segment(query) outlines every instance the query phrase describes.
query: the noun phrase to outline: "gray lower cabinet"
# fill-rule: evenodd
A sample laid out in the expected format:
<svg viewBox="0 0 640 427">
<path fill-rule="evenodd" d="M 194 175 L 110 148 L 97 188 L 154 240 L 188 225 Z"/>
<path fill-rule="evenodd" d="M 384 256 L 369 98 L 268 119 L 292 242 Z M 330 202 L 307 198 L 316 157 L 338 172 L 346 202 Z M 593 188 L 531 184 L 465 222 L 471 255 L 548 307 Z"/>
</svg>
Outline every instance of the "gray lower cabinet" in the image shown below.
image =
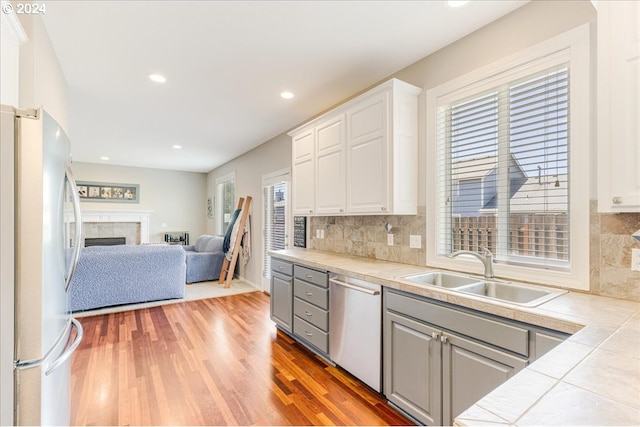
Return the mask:
<svg viewBox="0 0 640 427">
<path fill-rule="evenodd" d="M 448 332 L 441 334 L 442 349 L 443 391 L 443 424 L 451 425 L 454 418 L 463 412 L 483 397 L 522 369 L 527 366 L 527 361 L 521 358 Z"/>
<path fill-rule="evenodd" d="M 441 344 L 438 338 L 438 330 L 420 322 L 386 311 L 384 317 L 384 327 L 383 331 L 384 349 L 383 359 L 384 363 L 384 393 L 387 399 L 418 420 L 428 425 L 437 425 L 442 423 L 442 396 L 441 392 L 442 382 L 441 365 L 442 367 Z"/>
<path fill-rule="evenodd" d="M 329 301 L 328 272 L 315 270 L 295 263 L 293 271 L 293 335 L 312 349 L 323 356 L 328 358 L 329 350 Z"/>
<path fill-rule="evenodd" d="M 277 259 L 272 259 L 272 271 L 270 285 L 270 315 L 272 320 L 283 330 L 290 333 L 293 331 L 293 306 L 292 302 L 293 294 L 293 264 L 288 262 Z"/>
<path fill-rule="evenodd" d="M 384 327 L 383 331 L 384 355 L 384 393 L 388 400 L 425 425 L 452 425 L 454 418 L 533 361 L 539 352 L 547 351 L 562 340 L 567 335 L 551 332 L 542 334 L 541 345 L 535 346 L 535 338 L 542 333 L 531 326 L 514 322 L 502 321 L 493 316 L 482 314 L 397 291 L 384 289 Z"/>
</svg>

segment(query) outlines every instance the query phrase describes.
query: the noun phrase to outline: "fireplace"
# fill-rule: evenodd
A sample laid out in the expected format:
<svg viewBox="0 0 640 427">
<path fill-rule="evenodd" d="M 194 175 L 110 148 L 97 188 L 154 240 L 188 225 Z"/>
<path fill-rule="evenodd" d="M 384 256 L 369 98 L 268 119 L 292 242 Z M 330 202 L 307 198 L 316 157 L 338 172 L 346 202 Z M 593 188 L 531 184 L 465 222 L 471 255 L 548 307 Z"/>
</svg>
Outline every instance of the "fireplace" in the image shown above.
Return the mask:
<svg viewBox="0 0 640 427">
<path fill-rule="evenodd" d="M 96 238 L 85 238 L 85 247 L 94 246 L 103 246 L 122 245 L 126 245 L 126 237 L 100 237 Z"/>
<path fill-rule="evenodd" d="M 153 211 L 96 210 L 82 209 L 82 216 L 85 239 L 102 238 L 125 237 L 125 244 L 133 245 L 149 243 L 149 231 L 150 215 Z M 73 240 L 73 237 L 75 229 L 71 226 L 74 222 L 71 213 L 68 213 L 69 234 Z M 83 246 L 91 246 L 87 244 Z"/>
</svg>

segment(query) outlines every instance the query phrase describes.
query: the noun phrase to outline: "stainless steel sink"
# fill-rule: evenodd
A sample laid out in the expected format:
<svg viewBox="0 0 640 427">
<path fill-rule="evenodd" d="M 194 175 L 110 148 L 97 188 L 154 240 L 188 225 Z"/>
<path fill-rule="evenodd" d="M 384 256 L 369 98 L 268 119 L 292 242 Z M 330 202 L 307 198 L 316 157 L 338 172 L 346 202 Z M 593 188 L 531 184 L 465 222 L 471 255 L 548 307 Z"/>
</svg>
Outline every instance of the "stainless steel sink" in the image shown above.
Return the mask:
<svg viewBox="0 0 640 427">
<path fill-rule="evenodd" d="M 444 272 L 428 272 L 425 273 L 403 276 L 399 278 L 415 283 L 423 284 L 447 288 L 456 288 L 461 286 L 475 284 L 481 282 L 482 279 L 470 277 L 469 276 L 453 274 Z"/>
<path fill-rule="evenodd" d="M 436 271 L 421 273 L 397 277 L 413 283 L 444 288 L 453 291 L 526 307 L 534 307 L 539 305 L 567 292 L 563 290 L 515 283 L 492 280 L 460 274 Z"/>
<path fill-rule="evenodd" d="M 455 288 L 455 290 L 461 292 L 489 298 L 505 302 L 529 307 L 533 307 L 550 300 L 567 292 L 562 290 L 533 287 L 511 283 L 506 283 L 491 281 L 483 281 L 485 282 L 476 283 Z"/>
</svg>

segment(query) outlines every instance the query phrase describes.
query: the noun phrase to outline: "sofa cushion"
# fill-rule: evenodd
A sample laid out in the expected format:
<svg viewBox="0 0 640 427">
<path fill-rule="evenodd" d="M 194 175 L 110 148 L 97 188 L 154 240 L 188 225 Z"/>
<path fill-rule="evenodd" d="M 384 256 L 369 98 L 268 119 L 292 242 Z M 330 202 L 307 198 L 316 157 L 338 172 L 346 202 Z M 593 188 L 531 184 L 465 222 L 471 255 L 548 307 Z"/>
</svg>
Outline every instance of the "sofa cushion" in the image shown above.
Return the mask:
<svg viewBox="0 0 640 427">
<path fill-rule="evenodd" d="M 221 252 L 222 250 L 224 238 L 223 236 L 211 236 L 211 238 L 208 242 L 204 251 L 205 252 Z"/>
<path fill-rule="evenodd" d="M 200 236 L 197 240 L 194 246 L 194 250 L 197 252 L 205 252 L 206 250 L 207 245 L 213 236 L 204 234 L 206 235 L 204 235 Z"/>
</svg>

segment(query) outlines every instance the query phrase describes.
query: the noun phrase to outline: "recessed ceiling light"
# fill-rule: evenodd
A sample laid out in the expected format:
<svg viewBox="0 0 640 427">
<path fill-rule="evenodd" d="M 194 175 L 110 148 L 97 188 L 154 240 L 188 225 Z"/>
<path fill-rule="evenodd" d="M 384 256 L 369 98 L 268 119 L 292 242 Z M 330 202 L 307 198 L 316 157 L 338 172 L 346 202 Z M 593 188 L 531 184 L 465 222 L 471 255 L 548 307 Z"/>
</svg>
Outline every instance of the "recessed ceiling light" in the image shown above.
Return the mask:
<svg viewBox="0 0 640 427">
<path fill-rule="evenodd" d="M 162 75 L 158 74 L 149 74 L 149 79 L 157 83 L 164 83 L 166 82 L 166 78 Z"/>
<path fill-rule="evenodd" d="M 288 91 L 284 91 L 282 92 L 281 92 L 280 96 L 285 99 L 290 99 L 294 98 L 295 95 L 292 92 Z"/>
<path fill-rule="evenodd" d="M 172 145 L 172 149 L 173 148 L 177 150 L 182 149 L 182 146 L 180 145 L 175 144 L 177 145 Z"/>
<path fill-rule="evenodd" d="M 468 3 L 468 0 L 448 0 L 447 3 L 448 6 L 453 8 L 457 8 L 463 6 Z"/>
<path fill-rule="evenodd" d="M 106 156 L 101 156 L 100 159 L 104 161 L 106 161 L 110 160 L 110 158 Z"/>
</svg>

